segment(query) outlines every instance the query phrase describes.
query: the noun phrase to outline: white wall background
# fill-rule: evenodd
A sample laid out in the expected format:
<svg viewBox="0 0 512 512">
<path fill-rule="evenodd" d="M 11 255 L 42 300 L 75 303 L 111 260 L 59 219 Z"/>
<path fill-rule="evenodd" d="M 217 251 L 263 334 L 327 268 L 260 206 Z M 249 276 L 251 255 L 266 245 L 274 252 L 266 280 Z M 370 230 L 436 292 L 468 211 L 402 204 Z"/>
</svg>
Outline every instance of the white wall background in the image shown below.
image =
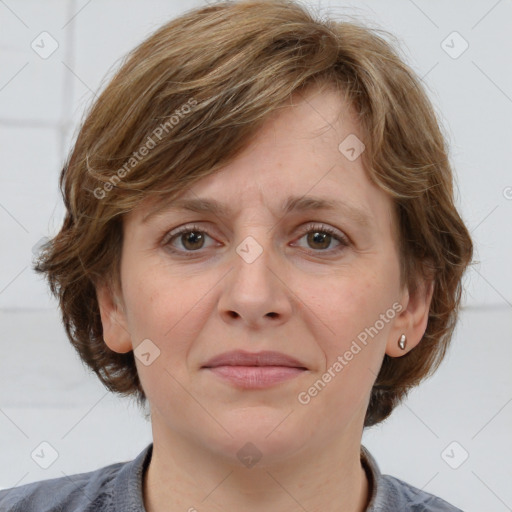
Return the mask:
<svg viewBox="0 0 512 512">
<path fill-rule="evenodd" d="M 83 111 L 115 62 L 161 24 L 187 9 L 201 5 L 201 0 L 176 1 L 152 0 L 1 0 L 0 5 L 0 217 L 1 236 L 0 271 L 0 489 L 88 470 L 135 457 L 151 440 L 150 426 L 131 403 L 111 396 L 81 364 L 65 336 L 55 301 L 50 297 L 44 282 L 31 271 L 32 249 L 42 237 L 55 235 L 63 219 L 63 207 L 58 191 L 58 176 Z M 387 422 L 364 433 L 363 441 L 377 459 L 383 473 L 393 474 L 470 512 L 512 510 L 511 473 L 512 379 L 510 370 L 512 355 L 512 183 L 511 160 L 512 134 L 512 4 L 511 0 L 443 1 L 409 0 L 344 2 L 309 0 L 309 4 L 340 17 L 347 14 L 398 35 L 411 65 L 422 78 L 450 139 L 451 157 L 458 179 L 458 205 L 475 241 L 477 264 L 467 273 L 465 304 L 450 354 L 437 374 L 412 393 Z M 47 469 L 39 468 L 30 454 L 44 440 L 58 451 L 58 459 Z M 452 466 L 459 464 L 466 451 L 470 457 L 455 470 L 444 461 L 451 457 Z M 444 449 L 455 440 L 455 451 Z M 51 44 L 59 46 L 50 56 Z"/>
</svg>

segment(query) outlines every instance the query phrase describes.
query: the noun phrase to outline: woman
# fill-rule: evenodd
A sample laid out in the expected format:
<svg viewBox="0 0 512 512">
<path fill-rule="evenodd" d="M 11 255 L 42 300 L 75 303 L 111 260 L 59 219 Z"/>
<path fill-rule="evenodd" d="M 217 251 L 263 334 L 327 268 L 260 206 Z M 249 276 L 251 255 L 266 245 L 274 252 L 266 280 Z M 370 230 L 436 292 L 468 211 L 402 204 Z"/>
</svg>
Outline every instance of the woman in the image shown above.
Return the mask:
<svg viewBox="0 0 512 512">
<path fill-rule="evenodd" d="M 382 422 L 409 391 L 439 366 L 450 342 L 460 302 L 462 276 L 472 257 L 472 240 L 453 203 L 452 176 L 446 145 L 431 105 L 416 76 L 387 42 L 365 27 L 352 23 L 317 20 L 300 5 L 285 1 L 226 2 L 191 11 L 165 25 L 135 49 L 89 111 L 60 179 L 67 214 L 61 230 L 45 247 L 35 270 L 45 273 L 60 305 L 68 337 L 84 360 L 110 390 L 149 403 L 153 441 L 134 461 L 114 464 L 92 472 L 30 484 L 0 492 L 0 510 L 264 511 L 320 510 L 338 512 L 418 510 L 453 511 L 460 509 L 403 481 L 380 473 L 377 462 L 361 443 L 362 429 Z"/>
</svg>

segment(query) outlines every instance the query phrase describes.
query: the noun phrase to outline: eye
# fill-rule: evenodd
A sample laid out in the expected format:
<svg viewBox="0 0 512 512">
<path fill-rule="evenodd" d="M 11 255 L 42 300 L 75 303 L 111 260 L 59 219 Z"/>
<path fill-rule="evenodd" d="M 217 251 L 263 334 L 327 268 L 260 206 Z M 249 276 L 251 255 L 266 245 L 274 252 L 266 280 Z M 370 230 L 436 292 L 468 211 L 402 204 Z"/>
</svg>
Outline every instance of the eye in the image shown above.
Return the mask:
<svg viewBox="0 0 512 512">
<path fill-rule="evenodd" d="M 314 249 L 318 249 L 313 252 L 336 252 L 342 250 L 350 244 L 346 236 L 331 227 L 320 224 L 315 224 L 306 226 L 307 231 L 299 238 L 299 240 L 306 237 L 307 244 Z M 334 239 L 339 245 L 333 249 L 328 249 Z"/>
<path fill-rule="evenodd" d="M 306 225 L 306 230 L 298 240 L 306 238 L 307 243 L 314 252 L 325 252 L 327 253 L 338 252 L 350 245 L 348 238 L 340 232 L 328 226 L 320 224 Z M 168 233 L 163 239 L 162 244 L 174 253 L 192 253 L 205 248 L 205 239 L 211 238 L 205 230 L 195 225 L 188 225 Z M 334 240 L 339 244 L 334 248 L 328 248 Z M 180 248 L 176 248 L 176 244 L 181 244 Z"/>
<path fill-rule="evenodd" d="M 193 252 L 203 248 L 205 239 L 206 237 L 210 238 L 208 234 L 197 226 L 192 226 L 188 225 L 181 228 L 178 231 L 174 231 L 165 236 L 163 243 L 166 246 L 173 252 Z M 182 249 L 177 250 L 173 244 L 176 241 L 182 245 Z"/>
</svg>

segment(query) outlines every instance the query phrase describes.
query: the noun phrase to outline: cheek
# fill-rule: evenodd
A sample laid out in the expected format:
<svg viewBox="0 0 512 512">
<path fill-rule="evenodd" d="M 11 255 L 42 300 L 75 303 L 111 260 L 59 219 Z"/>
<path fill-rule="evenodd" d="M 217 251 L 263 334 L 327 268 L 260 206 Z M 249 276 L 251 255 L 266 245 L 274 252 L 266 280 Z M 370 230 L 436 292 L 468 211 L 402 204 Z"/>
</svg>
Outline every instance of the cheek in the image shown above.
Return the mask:
<svg viewBox="0 0 512 512">
<path fill-rule="evenodd" d="M 135 240 L 131 240 L 124 249 L 121 267 L 121 275 L 123 292 L 128 309 L 127 314 L 132 332 L 146 336 L 145 329 L 159 338 L 173 326 L 175 317 L 183 316 L 182 312 L 187 306 L 187 300 L 188 290 L 171 269 L 166 266 L 164 261 L 157 251 L 153 253 L 147 253 L 141 249 L 137 250 Z"/>
<path fill-rule="evenodd" d="M 127 266 L 123 287 L 127 309 L 127 317 L 130 333 L 135 346 L 146 338 L 152 340 L 160 350 L 160 362 L 180 373 L 184 372 L 188 354 L 194 340 L 199 336 L 207 317 L 212 312 L 208 310 L 208 291 L 214 287 L 218 277 L 206 275 L 200 279 L 184 278 L 159 260 L 152 261 L 148 259 L 144 262 L 140 259 Z"/>
<path fill-rule="evenodd" d="M 332 281 L 329 291 L 318 296 L 314 311 L 328 328 L 322 330 L 324 336 L 316 336 L 315 340 L 325 357 L 325 365 L 309 383 L 311 387 L 303 389 L 302 399 L 310 398 L 319 416 L 330 416 L 334 410 L 339 412 L 338 422 L 334 428 L 339 428 L 356 411 L 365 411 L 370 391 L 383 359 L 387 337 L 395 312 L 392 308 L 393 300 L 386 283 L 373 273 L 369 273 L 363 279 L 361 275 L 346 276 Z M 310 284 L 309 294 L 319 293 L 312 289 Z"/>
<path fill-rule="evenodd" d="M 150 270 L 146 268 L 145 272 L 138 273 L 136 278 L 131 280 L 126 288 L 126 296 L 130 297 L 128 314 L 130 334 L 133 342 L 138 374 L 143 388 L 151 404 L 158 409 L 165 409 L 167 398 L 172 397 L 172 401 L 177 409 L 184 408 L 187 404 L 187 396 L 182 387 L 188 388 L 189 373 L 186 365 L 189 351 L 194 339 L 197 335 L 197 328 L 194 305 L 198 299 L 196 295 L 192 293 L 175 278 L 171 278 L 160 271 Z M 147 366 L 142 359 L 137 358 L 137 345 L 148 338 L 157 348 L 150 344 L 151 360 Z"/>
<path fill-rule="evenodd" d="M 376 274 L 372 273 L 364 276 L 354 274 L 330 280 L 328 287 L 321 287 L 314 290 L 309 286 L 311 294 L 315 294 L 318 298 L 315 302 L 315 310 L 336 335 L 344 338 L 373 323 L 379 318 L 379 314 L 392 306 L 391 295 L 383 283 Z"/>
<path fill-rule="evenodd" d="M 316 338 L 325 356 L 327 368 L 340 356 L 349 362 L 348 367 L 378 368 L 382 360 L 389 331 L 396 315 L 395 307 L 398 294 L 398 263 L 391 257 L 385 260 L 339 274 L 330 279 L 328 286 L 323 282 L 306 281 L 301 287 L 306 297 L 310 297 L 311 317 L 316 319 L 323 335 Z"/>
</svg>

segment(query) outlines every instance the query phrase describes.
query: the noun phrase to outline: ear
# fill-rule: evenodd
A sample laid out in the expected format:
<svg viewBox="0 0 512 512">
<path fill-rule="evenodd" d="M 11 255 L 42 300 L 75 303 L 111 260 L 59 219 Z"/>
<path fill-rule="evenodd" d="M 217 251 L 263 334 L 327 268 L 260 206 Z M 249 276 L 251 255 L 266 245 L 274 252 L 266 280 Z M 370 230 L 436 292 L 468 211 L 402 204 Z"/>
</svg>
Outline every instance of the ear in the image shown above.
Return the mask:
<svg viewBox="0 0 512 512">
<path fill-rule="evenodd" d="M 96 285 L 96 292 L 101 318 L 103 329 L 103 338 L 108 347 L 115 352 L 122 353 L 126 353 L 133 349 L 132 344 L 131 337 L 128 329 L 125 308 L 121 301 L 111 287 L 106 284 Z"/>
<path fill-rule="evenodd" d="M 420 279 L 414 292 L 410 293 L 408 286 L 404 289 L 400 303 L 403 308 L 397 316 L 390 334 L 387 344 L 385 353 L 391 357 L 399 357 L 405 355 L 412 349 L 419 344 L 426 330 L 428 321 L 429 310 L 434 288 L 434 280 L 427 281 Z M 406 337 L 406 347 L 403 351 L 398 345 L 398 341 L 403 333 Z"/>
</svg>

